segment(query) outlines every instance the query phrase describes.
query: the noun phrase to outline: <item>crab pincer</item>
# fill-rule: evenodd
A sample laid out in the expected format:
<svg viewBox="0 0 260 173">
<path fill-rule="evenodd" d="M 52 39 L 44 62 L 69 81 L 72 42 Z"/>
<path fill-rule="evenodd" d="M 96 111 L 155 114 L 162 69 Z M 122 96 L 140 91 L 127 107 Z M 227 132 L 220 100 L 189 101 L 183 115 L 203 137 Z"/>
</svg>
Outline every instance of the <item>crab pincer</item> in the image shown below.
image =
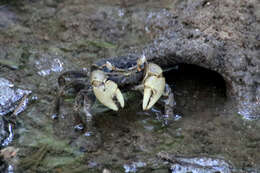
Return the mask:
<svg viewBox="0 0 260 173">
<path fill-rule="evenodd" d="M 161 68 L 161 67 L 156 64 L 152 63 L 148 63 L 146 67 L 145 78 L 144 76 L 143 84 L 144 88 L 143 105 L 143 110 L 147 110 L 149 109 L 157 102 L 164 92 L 165 86 L 165 79 L 162 74 L 163 72 Z"/>
<path fill-rule="evenodd" d="M 116 83 L 111 80 L 108 80 L 106 75 L 103 71 L 99 70 L 96 70 L 92 72 L 91 77 L 91 82 L 93 89 L 95 95 L 98 100 L 103 104 L 109 108 L 115 111 L 119 110 L 118 109 L 118 107 L 115 101 L 119 103 L 122 108 L 124 107 L 124 100 L 123 96 Z"/>
</svg>

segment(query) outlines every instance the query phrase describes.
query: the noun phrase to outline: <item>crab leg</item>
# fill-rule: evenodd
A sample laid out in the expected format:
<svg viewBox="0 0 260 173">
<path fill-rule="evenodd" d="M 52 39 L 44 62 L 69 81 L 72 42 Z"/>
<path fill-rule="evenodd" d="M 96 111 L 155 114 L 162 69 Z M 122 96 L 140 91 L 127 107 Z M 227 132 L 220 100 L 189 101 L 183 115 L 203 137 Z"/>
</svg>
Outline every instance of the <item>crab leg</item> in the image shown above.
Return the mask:
<svg viewBox="0 0 260 173">
<path fill-rule="evenodd" d="M 51 110 L 51 115 L 53 119 L 58 118 L 60 111 L 60 106 L 61 106 L 63 101 L 62 97 L 65 95 L 65 91 L 72 88 L 76 90 L 79 90 L 84 88 L 85 86 L 83 79 L 88 77 L 87 71 L 67 71 L 59 76 L 58 80 L 59 88 L 57 96 L 53 104 L 55 105 L 52 111 Z"/>
<path fill-rule="evenodd" d="M 176 104 L 173 93 L 169 85 L 167 83 L 165 86 L 165 90 L 163 95 L 165 98 L 164 103 L 165 115 L 172 116 L 174 114 L 173 111 L 174 107 Z"/>
</svg>

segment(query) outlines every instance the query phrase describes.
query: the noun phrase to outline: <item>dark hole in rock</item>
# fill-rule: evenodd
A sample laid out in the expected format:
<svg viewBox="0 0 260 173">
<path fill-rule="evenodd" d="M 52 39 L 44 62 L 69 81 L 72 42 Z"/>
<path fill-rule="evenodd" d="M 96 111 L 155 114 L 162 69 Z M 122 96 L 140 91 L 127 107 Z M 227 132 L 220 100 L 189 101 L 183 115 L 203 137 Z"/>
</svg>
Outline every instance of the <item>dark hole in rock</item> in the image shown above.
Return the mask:
<svg viewBox="0 0 260 173">
<path fill-rule="evenodd" d="M 175 115 L 177 114 L 183 117 L 192 117 L 191 119 L 197 119 L 208 120 L 219 115 L 221 110 L 223 109 L 226 102 L 226 89 L 225 82 L 221 75 L 216 72 L 195 65 L 183 64 L 177 64 L 177 65 L 165 71 L 164 74 L 166 78 L 167 83 L 170 84 L 174 94 L 176 102 L 176 108 L 174 111 Z M 102 131 L 106 132 L 110 131 L 111 133 L 116 131 L 120 131 L 133 123 L 142 119 L 147 120 L 148 117 L 149 120 L 156 120 L 158 119 L 147 111 L 142 111 L 142 100 L 143 96 L 138 92 L 136 91 L 137 97 L 132 97 L 136 100 L 131 99 L 127 100 L 125 108 L 121 109 L 117 112 L 111 111 L 94 116 L 95 126 L 99 129 L 103 129 Z M 164 108 L 161 102 L 157 102 L 160 103 L 155 105 L 155 109 L 160 110 L 163 112 Z M 161 125 L 159 121 L 157 123 Z M 181 127 L 181 123 L 178 123 Z"/>
<path fill-rule="evenodd" d="M 167 82 L 171 87 L 174 93 L 176 102 L 176 110 L 182 114 L 195 114 L 204 111 L 215 114 L 215 110 L 223 108 L 227 98 L 226 93 L 226 86 L 225 82 L 223 78 L 220 74 L 216 72 L 196 65 L 186 64 L 178 64 L 169 70 L 164 73 Z"/>
</svg>

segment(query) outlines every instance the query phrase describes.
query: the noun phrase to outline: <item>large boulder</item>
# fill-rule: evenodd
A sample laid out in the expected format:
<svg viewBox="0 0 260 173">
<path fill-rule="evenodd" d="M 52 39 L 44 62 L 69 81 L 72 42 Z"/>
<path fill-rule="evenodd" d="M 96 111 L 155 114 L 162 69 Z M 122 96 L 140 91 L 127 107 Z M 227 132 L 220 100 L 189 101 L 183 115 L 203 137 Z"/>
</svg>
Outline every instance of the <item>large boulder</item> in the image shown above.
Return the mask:
<svg viewBox="0 0 260 173">
<path fill-rule="evenodd" d="M 235 2 L 222 0 L 214 2 L 201 0 L 195 1 L 186 1 L 178 1 L 173 5 L 169 11 L 164 10 L 162 13 L 166 16 L 162 19 L 158 19 L 157 24 L 161 27 L 161 31 L 157 32 L 154 41 L 140 50 L 140 47 L 131 52 L 131 56 L 119 57 L 118 58 L 130 58 L 145 54 L 148 59 L 164 67 L 173 66 L 180 63 L 197 65 L 216 72 L 220 74 L 226 82 L 227 96 L 234 102 L 237 107 L 237 112 L 247 119 L 254 119 L 260 117 L 260 30 L 259 32 L 260 25 L 259 4 L 255 1 L 239 1 Z M 147 22 L 147 28 L 151 27 Z M 165 21 L 162 25 L 160 21 Z"/>
</svg>

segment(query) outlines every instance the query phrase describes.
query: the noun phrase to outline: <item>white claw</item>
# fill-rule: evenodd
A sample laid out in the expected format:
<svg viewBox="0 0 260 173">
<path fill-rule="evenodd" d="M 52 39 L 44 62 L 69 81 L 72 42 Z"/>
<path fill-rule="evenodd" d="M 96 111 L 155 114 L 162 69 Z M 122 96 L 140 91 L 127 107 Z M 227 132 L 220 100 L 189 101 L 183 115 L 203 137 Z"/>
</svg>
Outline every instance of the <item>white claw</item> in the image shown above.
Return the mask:
<svg viewBox="0 0 260 173">
<path fill-rule="evenodd" d="M 116 97 L 118 101 L 119 102 L 121 107 L 124 107 L 124 100 L 123 96 L 121 92 L 118 88 L 116 83 L 112 81 L 109 80 L 105 82 L 103 86 L 93 87 L 93 90 L 95 95 L 100 102 L 109 108 L 115 111 L 119 110 L 118 109 L 117 105 L 113 102 L 115 101 L 112 99 Z"/>
<path fill-rule="evenodd" d="M 125 107 L 124 106 L 124 99 L 122 94 L 120 90 L 118 88 L 116 91 L 116 97 L 118 101 L 120 104 L 121 108 Z"/>
<path fill-rule="evenodd" d="M 151 88 L 146 87 L 144 90 L 143 105 L 143 110 L 146 110 L 147 108 L 148 103 L 152 94 L 152 92 Z"/>
<path fill-rule="evenodd" d="M 151 108 L 158 100 L 162 95 L 164 91 L 165 85 L 165 78 L 163 77 L 150 76 L 144 82 L 144 91 L 143 106 L 143 110 L 147 110 Z"/>
</svg>

